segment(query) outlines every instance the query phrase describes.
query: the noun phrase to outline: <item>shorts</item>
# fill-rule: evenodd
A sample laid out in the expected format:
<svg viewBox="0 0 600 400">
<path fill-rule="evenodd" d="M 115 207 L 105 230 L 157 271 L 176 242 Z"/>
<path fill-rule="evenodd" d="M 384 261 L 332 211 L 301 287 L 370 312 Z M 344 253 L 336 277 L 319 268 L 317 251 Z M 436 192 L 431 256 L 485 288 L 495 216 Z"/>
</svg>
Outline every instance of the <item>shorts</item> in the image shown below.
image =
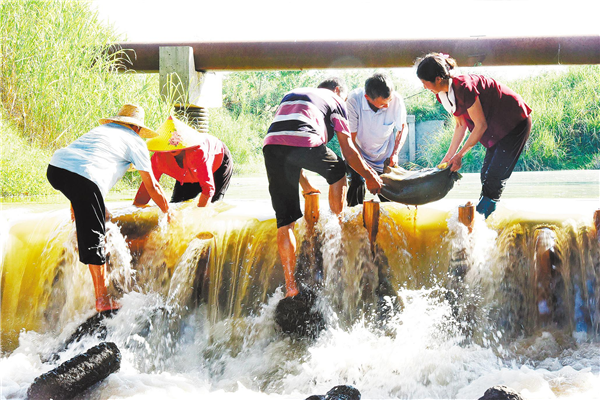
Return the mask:
<svg viewBox="0 0 600 400">
<path fill-rule="evenodd" d="M 233 161 L 229 150 L 225 145 L 224 150 L 224 156 L 221 165 L 213 174 L 215 188 L 215 192 L 211 200 L 211 203 L 222 200 L 229 186 L 233 172 Z M 171 199 L 172 204 L 192 199 L 202 192 L 202 189 L 199 182 L 189 182 L 183 183 L 176 181 Z"/>
<path fill-rule="evenodd" d="M 279 145 L 265 145 L 263 149 L 267 174 L 269 182 L 269 191 L 273 207 L 275 211 L 278 228 L 291 224 L 303 215 L 300 205 L 300 197 L 299 183 L 300 173 L 302 169 L 310 170 L 324 177 L 330 186 L 345 177 L 345 164 L 343 160 L 325 145 L 311 148 L 307 147 L 298 147 Z"/>
<path fill-rule="evenodd" d="M 105 246 L 105 229 L 106 210 L 103 197 L 97 185 L 88 179 L 80 175 L 64 169 L 49 165 L 47 171 L 47 179 L 54 188 L 62 192 L 70 201 L 74 212 L 80 261 L 85 264 L 102 265 L 106 263 Z"/>
</svg>

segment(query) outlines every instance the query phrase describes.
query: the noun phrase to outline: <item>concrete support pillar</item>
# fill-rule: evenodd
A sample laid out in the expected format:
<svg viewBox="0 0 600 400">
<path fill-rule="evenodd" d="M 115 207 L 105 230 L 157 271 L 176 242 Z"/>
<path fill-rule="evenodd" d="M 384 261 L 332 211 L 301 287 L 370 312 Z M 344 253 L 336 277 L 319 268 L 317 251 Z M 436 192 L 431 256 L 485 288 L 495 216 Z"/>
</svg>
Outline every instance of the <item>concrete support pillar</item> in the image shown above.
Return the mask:
<svg viewBox="0 0 600 400">
<path fill-rule="evenodd" d="M 208 132 L 208 111 L 200 105 L 201 100 L 202 89 L 205 79 L 205 73 L 196 71 L 195 67 L 194 56 L 192 47 L 186 46 L 161 46 L 159 49 L 159 77 L 160 93 L 163 100 L 169 104 L 173 104 L 175 114 L 180 118 L 184 119 L 191 126 L 199 131 Z"/>
<path fill-rule="evenodd" d="M 406 142 L 408 143 L 408 158 L 409 162 L 414 162 L 416 159 L 416 151 L 417 145 L 416 134 L 415 115 L 407 115 L 408 133 L 408 137 Z"/>
</svg>

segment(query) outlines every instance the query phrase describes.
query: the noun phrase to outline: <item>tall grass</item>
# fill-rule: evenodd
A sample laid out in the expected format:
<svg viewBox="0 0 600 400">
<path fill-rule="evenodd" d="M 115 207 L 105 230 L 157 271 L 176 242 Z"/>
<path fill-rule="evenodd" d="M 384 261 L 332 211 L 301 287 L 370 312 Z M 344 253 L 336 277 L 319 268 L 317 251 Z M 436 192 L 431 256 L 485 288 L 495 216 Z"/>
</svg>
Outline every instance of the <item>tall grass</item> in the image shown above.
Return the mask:
<svg viewBox="0 0 600 400">
<path fill-rule="evenodd" d="M 264 162 L 262 152 L 262 143 L 268 127 L 271 122 L 270 118 L 261 117 L 251 114 L 244 113 L 237 115 L 231 113 L 225 108 L 210 111 L 210 132 L 224 142 L 228 147 L 234 158 L 234 172 L 238 174 L 251 173 L 259 172 L 264 170 Z"/>
<path fill-rule="evenodd" d="M 146 111 L 146 125 L 156 128 L 169 114 L 171 106 L 160 99 L 157 74 L 116 73 L 122 60 L 108 57 L 104 50 L 109 44 L 122 40 L 112 29 L 101 24 L 89 1 L 52 0 L 54 1 L 32 0 L 16 1 L 8 0 L 0 2 L 0 43 L 2 56 L 0 60 L 0 102 L 3 109 L 1 115 L 13 129 L 7 132 L 2 127 L 2 167 L 0 182 L 2 196 L 31 195 L 47 194 L 53 192 L 45 182 L 45 170 L 52 151 L 68 144 L 97 125 L 100 118 L 115 115 L 124 103 L 140 104 Z M 140 184 L 136 173 L 128 173 L 116 189 Z M 35 186 L 27 177 L 36 179 Z"/>
<path fill-rule="evenodd" d="M 119 60 L 109 58 L 103 50 L 110 44 L 121 39 L 100 23 L 97 13 L 93 12 L 88 1 L 55 0 L 51 1 L 36 0 L 14 1 L 8 0 L 0 4 L 0 35 L 2 39 L 2 57 L 0 63 L 0 99 L 8 117 L 23 133 L 28 142 L 35 146 L 52 149 L 63 147 L 96 125 L 100 118 L 116 114 L 122 104 L 127 103 L 139 104 L 146 109 L 146 123 L 154 127 L 168 116 L 169 109 L 158 97 L 158 78 L 154 75 L 126 73 L 118 74 L 113 72 L 119 65 Z"/>
<path fill-rule="evenodd" d="M 520 169 L 548 170 L 561 169 L 600 169 L 600 65 L 571 67 L 565 73 L 549 73 L 526 80 L 511 83 L 511 87 L 523 96 L 533 110 L 533 128 L 527 151 L 518 165 Z"/>
</svg>

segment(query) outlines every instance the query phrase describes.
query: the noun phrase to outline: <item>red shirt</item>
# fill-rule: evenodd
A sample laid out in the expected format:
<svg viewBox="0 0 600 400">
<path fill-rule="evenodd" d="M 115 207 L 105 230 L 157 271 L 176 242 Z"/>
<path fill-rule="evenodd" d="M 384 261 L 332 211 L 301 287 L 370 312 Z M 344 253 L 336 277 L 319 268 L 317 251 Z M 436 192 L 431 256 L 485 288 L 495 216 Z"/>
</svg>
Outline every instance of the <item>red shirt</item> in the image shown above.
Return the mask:
<svg viewBox="0 0 600 400">
<path fill-rule="evenodd" d="M 188 183 L 199 182 L 203 193 L 211 197 L 215 194 L 214 172 L 221 166 L 224 155 L 224 144 L 217 138 L 207 134 L 202 144 L 196 147 L 190 148 L 185 150 L 185 155 L 183 159 L 183 168 L 179 166 L 174 156 L 171 152 L 155 152 L 151 158 L 152 169 L 157 181 L 163 173 L 172 177 L 181 183 Z"/>
<path fill-rule="evenodd" d="M 503 138 L 522 121 L 530 115 L 531 109 L 518 94 L 506 86 L 490 78 L 479 75 L 460 75 L 452 78 L 452 87 L 456 101 L 456 109 L 454 116 L 463 116 L 470 132 L 474 129 L 474 123 L 466 111 L 474 104 L 475 100 L 479 97 L 485 118 L 488 126 L 480 140 L 481 144 L 487 148 L 492 147 Z M 439 102 L 440 98 L 436 95 Z"/>
</svg>

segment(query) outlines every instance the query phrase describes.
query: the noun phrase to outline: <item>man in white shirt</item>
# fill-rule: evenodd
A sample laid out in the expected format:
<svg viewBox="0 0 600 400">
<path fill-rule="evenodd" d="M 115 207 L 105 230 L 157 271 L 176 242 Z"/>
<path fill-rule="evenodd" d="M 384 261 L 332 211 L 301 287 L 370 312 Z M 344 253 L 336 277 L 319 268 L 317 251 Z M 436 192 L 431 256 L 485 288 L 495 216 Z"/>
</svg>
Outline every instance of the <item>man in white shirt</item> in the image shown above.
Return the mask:
<svg viewBox="0 0 600 400">
<path fill-rule="evenodd" d="M 399 94 L 394 91 L 394 85 L 386 74 L 376 73 L 365 81 L 365 87 L 353 90 L 348 96 L 347 103 L 351 136 L 355 146 L 369 167 L 379 174 L 383 173 L 385 159 L 390 159 L 390 167 L 398 164 L 398 154 L 403 145 L 407 135 L 406 111 L 404 103 Z M 347 195 L 348 206 L 354 206 L 363 203 L 365 195 L 365 180 L 348 165 L 348 171 L 350 175 L 350 183 Z M 380 201 L 389 201 L 383 197 L 379 194 Z"/>
</svg>

